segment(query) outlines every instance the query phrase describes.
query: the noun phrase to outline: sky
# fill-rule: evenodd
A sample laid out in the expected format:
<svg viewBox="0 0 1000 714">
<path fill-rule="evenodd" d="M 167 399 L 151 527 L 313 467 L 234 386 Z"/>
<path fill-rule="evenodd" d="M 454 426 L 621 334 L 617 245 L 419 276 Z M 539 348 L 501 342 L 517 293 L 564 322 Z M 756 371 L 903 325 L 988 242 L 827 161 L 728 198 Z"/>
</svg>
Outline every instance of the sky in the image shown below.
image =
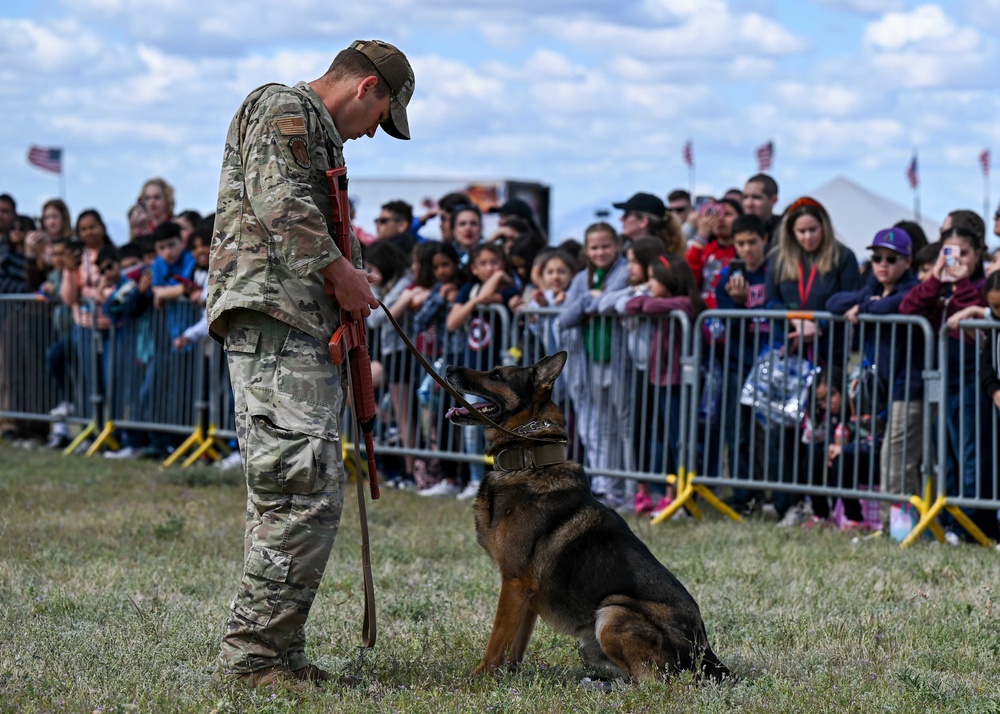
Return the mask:
<svg viewBox="0 0 1000 714">
<path fill-rule="evenodd" d="M 913 210 L 915 196 L 905 177 L 913 152 L 919 153 L 919 204 L 923 216 L 938 219 L 957 207 L 984 211 L 985 188 L 978 155 L 989 147 L 1000 163 L 1000 0 L 917 2 L 902 0 L 367 0 L 362 2 L 173 0 L 6 0 L 0 10 L 0 101 L 4 105 L 0 149 L 0 191 L 14 195 L 20 212 L 37 216 L 44 201 L 63 192 L 72 214 L 97 207 L 118 243 L 126 241 L 125 215 L 146 179 L 161 175 L 175 187 L 178 210 L 214 211 L 225 131 L 242 98 L 261 83 L 312 80 L 355 38 L 383 38 L 406 51 L 415 72 L 416 90 L 408 111 L 412 141 L 397 141 L 383 134 L 347 143 L 345 153 L 352 178 L 508 178 L 540 182 L 551 186 L 553 240 L 578 230 L 570 217 L 588 215 L 639 190 L 659 194 L 692 186 L 697 194 L 720 195 L 757 171 L 755 148 L 771 139 L 781 206 L 841 175 Z M 30 145 L 64 147 L 65 180 L 26 163 Z M 694 176 L 683 162 L 682 148 L 689 139 L 694 145 Z M 988 209 L 992 215 L 1000 195 L 1000 178 L 994 178 Z"/>
</svg>

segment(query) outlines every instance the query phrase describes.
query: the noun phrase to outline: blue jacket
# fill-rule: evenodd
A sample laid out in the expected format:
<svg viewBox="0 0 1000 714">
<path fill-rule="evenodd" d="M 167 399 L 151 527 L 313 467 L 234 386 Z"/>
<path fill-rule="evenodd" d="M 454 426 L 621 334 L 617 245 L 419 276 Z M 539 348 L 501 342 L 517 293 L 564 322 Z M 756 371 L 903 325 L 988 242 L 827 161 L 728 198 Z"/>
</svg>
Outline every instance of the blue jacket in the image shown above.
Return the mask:
<svg viewBox="0 0 1000 714">
<path fill-rule="evenodd" d="M 877 376 L 885 389 L 889 392 L 888 377 L 893 374 L 891 394 L 893 400 L 900 401 L 919 399 L 923 397 L 924 339 L 922 330 L 903 327 L 894 330 L 888 325 L 867 325 L 864 329 L 865 342 L 862 346 L 865 362 L 876 367 Z M 907 271 L 886 297 L 878 297 L 883 291 L 882 285 L 872 276 L 861 290 L 840 292 L 831 296 L 826 303 L 826 310 L 841 316 L 857 304 L 859 315 L 900 315 L 900 307 L 908 292 L 919 282 L 913 272 Z M 908 343 L 908 335 L 912 335 L 912 342 Z"/>
</svg>

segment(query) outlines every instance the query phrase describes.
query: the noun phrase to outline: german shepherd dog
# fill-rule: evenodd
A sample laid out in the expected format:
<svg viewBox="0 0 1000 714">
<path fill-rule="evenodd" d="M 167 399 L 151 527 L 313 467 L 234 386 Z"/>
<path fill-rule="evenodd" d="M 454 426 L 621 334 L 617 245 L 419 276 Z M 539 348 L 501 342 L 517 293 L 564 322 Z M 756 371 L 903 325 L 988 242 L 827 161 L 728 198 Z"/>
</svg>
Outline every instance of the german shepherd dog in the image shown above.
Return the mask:
<svg viewBox="0 0 1000 714">
<path fill-rule="evenodd" d="M 488 453 L 496 459 L 494 469 L 486 474 L 475 502 L 476 537 L 500 570 L 501 588 L 492 630 L 479 673 L 503 666 L 519 666 L 539 616 L 557 631 L 576 637 L 583 660 L 624 679 L 645 680 L 686 670 L 719 680 L 730 673 L 712 651 L 697 603 L 675 576 L 659 562 L 618 513 L 597 501 L 590 492 L 589 481 L 580 465 L 565 458 L 565 417 L 551 399 L 553 385 L 566 362 L 567 352 L 559 352 L 528 368 L 499 367 L 487 372 L 450 366 L 445 375 L 452 388 L 485 401 L 472 405 L 504 429 L 524 437 L 517 437 L 487 426 Z M 471 426 L 481 423 L 464 408 L 452 408 L 447 416 L 456 425 Z"/>
</svg>

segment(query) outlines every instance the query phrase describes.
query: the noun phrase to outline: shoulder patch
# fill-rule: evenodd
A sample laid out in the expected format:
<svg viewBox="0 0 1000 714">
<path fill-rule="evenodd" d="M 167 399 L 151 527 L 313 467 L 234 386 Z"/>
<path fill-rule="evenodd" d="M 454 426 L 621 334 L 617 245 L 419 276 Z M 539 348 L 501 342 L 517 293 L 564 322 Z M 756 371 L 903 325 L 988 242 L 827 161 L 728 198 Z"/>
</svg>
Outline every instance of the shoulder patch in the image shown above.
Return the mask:
<svg viewBox="0 0 1000 714">
<path fill-rule="evenodd" d="M 289 141 L 289 148 L 296 163 L 304 169 L 308 169 L 311 165 L 311 161 L 307 144 L 304 138 L 300 136 L 293 136 Z"/>
<path fill-rule="evenodd" d="M 294 116 L 292 117 L 286 117 L 276 120 L 276 125 L 281 134 L 287 136 L 299 136 L 306 135 L 306 128 L 304 118 L 300 116 Z"/>
</svg>

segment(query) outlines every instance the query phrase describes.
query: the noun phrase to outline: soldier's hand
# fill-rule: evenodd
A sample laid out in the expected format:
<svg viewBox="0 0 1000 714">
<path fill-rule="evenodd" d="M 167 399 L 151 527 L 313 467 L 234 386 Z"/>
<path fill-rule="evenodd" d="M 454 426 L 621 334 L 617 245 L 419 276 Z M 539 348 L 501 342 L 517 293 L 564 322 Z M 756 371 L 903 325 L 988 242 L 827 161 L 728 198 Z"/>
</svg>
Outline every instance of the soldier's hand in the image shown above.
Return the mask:
<svg viewBox="0 0 1000 714">
<path fill-rule="evenodd" d="M 369 316 L 372 310 L 378 307 L 378 302 L 371 290 L 370 285 L 377 279 L 366 271 L 355 268 L 352 263 L 342 256 L 324 268 L 321 272 L 326 279 L 331 283 L 336 301 L 341 309 L 349 313 L 355 318 L 363 318 Z"/>
</svg>

